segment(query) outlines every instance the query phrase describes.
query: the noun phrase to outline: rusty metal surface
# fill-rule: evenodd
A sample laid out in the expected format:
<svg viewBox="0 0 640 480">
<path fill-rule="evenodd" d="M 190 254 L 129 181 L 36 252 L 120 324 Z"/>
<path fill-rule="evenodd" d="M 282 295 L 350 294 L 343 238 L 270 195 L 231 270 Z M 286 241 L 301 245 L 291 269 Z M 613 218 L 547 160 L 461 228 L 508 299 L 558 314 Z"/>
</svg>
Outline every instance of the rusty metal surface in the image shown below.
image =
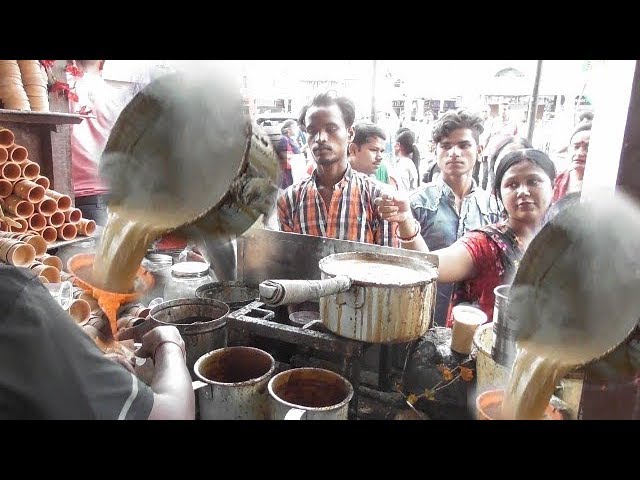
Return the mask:
<svg viewBox="0 0 640 480">
<path fill-rule="evenodd" d="M 354 356 L 359 356 L 363 353 L 364 343 L 340 338 L 332 334 L 319 332 L 311 330 L 304 330 L 301 328 L 283 324 L 268 320 L 246 316 L 241 316 L 236 319 L 233 315 L 227 318 L 227 329 L 242 332 L 250 333 L 251 335 L 258 336 L 295 344 L 299 346 L 313 348 L 323 351 L 332 352 L 339 355 Z"/>
<path fill-rule="evenodd" d="M 193 379 L 195 379 L 194 366 L 197 360 L 204 354 L 226 345 L 226 331 L 225 327 L 229 311 L 229 307 L 222 302 L 208 299 L 189 298 L 164 302 L 151 310 L 147 320 L 175 326 L 179 331 L 185 343 L 188 367 Z M 181 323 L 192 317 L 207 318 L 209 321 L 200 321 L 192 323 Z M 139 325 L 132 328 L 139 328 Z"/>
<path fill-rule="evenodd" d="M 354 388 L 347 379 L 333 371 L 311 367 L 304 367 L 287 370 L 276 375 L 269 381 L 268 388 L 270 399 L 272 419 L 339 420 L 348 420 L 349 403 L 354 396 Z"/>
<path fill-rule="evenodd" d="M 434 281 L 420 286 L 402 287 L 370 287 L 353 286 L 349 291 L 320 299 L 320 313 L 326 327 L 335 334 L 351 339 L 371 343 L 397 343 L 411 341 L 423 335 L 432 324 L 436 295 L 436 286 Z"/>
<path fill-rule="evenodd" d="M 198 388 L 200 419 L 205 420 L 264 420 L 270 418 L 269 397 L 267 390 L 267 385 L 275 370 L 275 360 L 268 352 L 255 348 L 243 346 L 221 348 L 206 354 L 199 358 L 194 367 L 195 374 L 207 385 Z"/>
<path fill-rule="evenodd" d="M 257 288 L 250 288 L 240 282 L 214 282 L 203 285 L 198 288 L 195 293 L 197 298 L 204 298 L 217 300 L 226 303 L 230 308 L 233 311 L 248 305 L 259 298 L 259 292 Z"/>
<path fill-rule="evenodd" d="M 321 278 L 319 263 L 321 259 L 335 253 L 358 252 L 365 252 L 406 256 L 438 265 L 438 257 L 434 255 L 364 243 L 269 230 L 262 228 L 251 228 L 237 240 L 237 279 L 247 285 L 256 287 L 262 282 L 269 279 L 296 279 L 315 280 Z"/>
</svg>

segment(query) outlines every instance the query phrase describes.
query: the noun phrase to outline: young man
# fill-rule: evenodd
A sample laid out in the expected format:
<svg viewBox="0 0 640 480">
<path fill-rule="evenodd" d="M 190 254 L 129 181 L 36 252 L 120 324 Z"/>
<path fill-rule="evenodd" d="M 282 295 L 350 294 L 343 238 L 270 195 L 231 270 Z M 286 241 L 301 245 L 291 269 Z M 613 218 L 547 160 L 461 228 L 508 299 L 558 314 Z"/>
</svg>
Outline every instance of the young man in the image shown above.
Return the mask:
<svg viewBox="0 0 640 480">
<path fill-rule="evenodd" d="M 473 168 L 482 152 L 482 148 L 479 144 L 479 137 L 483 130 L 482 118 L 465 110 L 448 111 L 439 119 L 433 130 L 433 141 L 436 146 L 436 156 L 441 175 L 437 180 L 423 185 L 409 195 L 409 199 L 413 216 L 419 223 L 422 237 L 431 251 L 447 247 L 451 245 L 468 231 L 497 222 L 499 218 L 497 206 L 488 193 L 480 188 L 472 177 Z M 453 285 L 439 283 L 434 320 L 437 325 L 444 326 Z M 415 222 L 398 225 L 398 238 L 411 238 L 415 233 Z"/>
<path fill-rule="evenodd" d="M 568 168 L 557 176 L 555 181 L 552 202 L 555 203 L 566 195 L 572 193 L 580 193 L 582 188 L 582 184 L 589 146 L 592 124 L 587 121 L 578 124 L 575 128 L 571 135 L 568 150 L 568 155 L 570 159 L 570 163 Z"/>
<path fill-rule="evenodd" d="M 308 146 L 317 165 L 311 177 L 289 187 L 280 196 L 277 203 L 279 225 L 282 231 L 390 246 L 398 246 L 396 237 L 388 222 L 382 220 L 373 201 L 382 193 L 379 185 L 367 176 L 354 170 L 348 162 L 348 145 L 354 135 L 353 123 L 355 116 L 355 106 L 351 100 L 326 93 L 317 95 L 301 112 L 299 123 L 307 132 Z"/>
<path fill-rule="evenodd" d="M 370 123 L 362 122 L 354 125 L 354 136 L 352 141 L 349 146 L 349 161 L 353 169 L 366 175 L 375 177 L 380 182 L 391 185 L 396 190 L 398 185 L 393 169 L 385 162 L 383 157 L 385 148 L 386 135 L 380 126 Z"/>
</svg>

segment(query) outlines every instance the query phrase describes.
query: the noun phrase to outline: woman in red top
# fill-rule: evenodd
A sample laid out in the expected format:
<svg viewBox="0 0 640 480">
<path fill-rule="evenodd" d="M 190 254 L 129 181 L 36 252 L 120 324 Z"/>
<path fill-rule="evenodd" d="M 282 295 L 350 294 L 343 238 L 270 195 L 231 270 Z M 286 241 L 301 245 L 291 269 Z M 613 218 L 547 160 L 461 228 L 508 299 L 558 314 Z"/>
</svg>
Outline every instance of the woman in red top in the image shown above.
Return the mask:
<svg viewBox="0 0 640 480">
<path fill-rule="evenodd" d="M 496 286 L 511 283 L 517 269 L 518 263 L 531 240 L 542 226 L 545 214 L 551 202 L 553 181 L 556 173 L 554 164 L 545 153 L 534 149 L 524 149 L 509 153 L 502 159 L 496 172 L 494 189 L 496 197 L 503 203 L 507 214 L 507 220 L 469 232 L 449 247 L 432 252 L 439 256 L 439 281 L 446 283 L 457 283 L 450 306 L 447 325 L 451 326 L 451 308 L 462 302 L 477 305 L 492 320 L 495 297 L 493 291 Z M 384 195 L 376 200 L 382 218 L 391 222 L 397 222 L 397 234 L 403 248 L 427 252 L 429 251 L 420 233 L 420 224 L 413 219 L 406 196 L 402 191 L 393 196 Z"/>
</svg>

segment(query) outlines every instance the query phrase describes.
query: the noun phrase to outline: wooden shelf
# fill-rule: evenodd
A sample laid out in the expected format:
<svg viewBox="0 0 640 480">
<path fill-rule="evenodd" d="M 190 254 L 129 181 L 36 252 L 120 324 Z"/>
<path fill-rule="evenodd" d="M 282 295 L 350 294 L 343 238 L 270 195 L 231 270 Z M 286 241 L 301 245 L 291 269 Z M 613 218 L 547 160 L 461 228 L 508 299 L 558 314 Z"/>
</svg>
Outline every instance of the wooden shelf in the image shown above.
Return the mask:
<svg viewBox="0 0 640 480">
<path fill-rule="evenodd" d="M 74 124 L 79 124 L 86 118 L 96 118 L 92 115 L 85 115 L 57 112 L 41 112 L 14 110 L 0 109 L 0 122 L 4 121 L 9 122 L 35 124 L 49 124 L 53 125 Z"/>
</svg>

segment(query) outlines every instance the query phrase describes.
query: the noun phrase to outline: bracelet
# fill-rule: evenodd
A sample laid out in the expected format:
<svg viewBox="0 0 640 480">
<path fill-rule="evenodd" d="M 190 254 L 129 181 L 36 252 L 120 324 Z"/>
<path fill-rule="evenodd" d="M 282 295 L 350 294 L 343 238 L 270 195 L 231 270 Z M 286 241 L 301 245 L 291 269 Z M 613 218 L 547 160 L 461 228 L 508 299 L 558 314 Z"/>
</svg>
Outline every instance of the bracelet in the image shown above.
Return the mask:
<svg viewBox="0 0 640 480">
<path fill-rule="evenodd" d="M 167 343 L 172 343 L 180 347 L 181 350 L 185 361 L 186 363 L 186 351 L 184 346 L 175 341 L 171 340 L 164 340 L 157 345 L 154 350 L 152 358 L 155 364 L 155 359 L 157 350 L 164 344 Z"/>
<path fill-rule="evenodd" d="M 410 243 L 414 241 L 421 232 L 421 226 L 419 222 L 414 218 L 414 223 L 416 226 L 416 230 L 414 234 L 410 237 L 408 238 L 404 238 L 399 235 L 399 224 L 396 224 L 396 237 L 399 239 L 400 243 Z"/>
</svg>

